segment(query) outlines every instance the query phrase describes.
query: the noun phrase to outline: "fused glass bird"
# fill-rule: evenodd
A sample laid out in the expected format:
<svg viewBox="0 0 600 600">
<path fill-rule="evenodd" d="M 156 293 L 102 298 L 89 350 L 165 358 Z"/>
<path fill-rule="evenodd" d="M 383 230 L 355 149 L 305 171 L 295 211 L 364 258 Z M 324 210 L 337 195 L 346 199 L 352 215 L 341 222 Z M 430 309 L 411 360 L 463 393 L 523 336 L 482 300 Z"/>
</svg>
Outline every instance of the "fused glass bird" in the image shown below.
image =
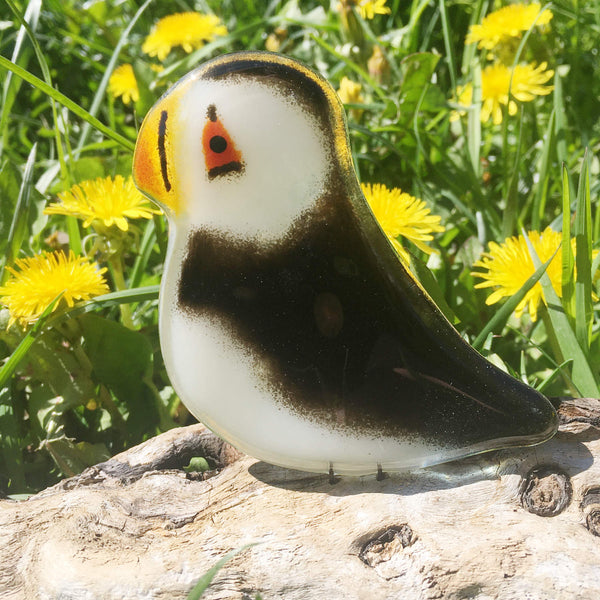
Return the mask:
<svg viewBox="0 0 600 600">
<path fill-rule="evenodd" d="M 165 210 L 171 227 L 160 301 L 161 348 L 172 385 L 193 414 L 209 428 L 246 453 L 274 464 L 309 471 L 359 475 L 384 470 L 393 471 L 436 464 L 499 448 L 537 444 L 553 436 L 557 426 L 556 411 L 542 395 L 491 365 L 466 343 L 401 264 L 362 196 L 352 163 L 343 109 L 332 87 L 323 78 L 294 60 L 270 53 L 240 53 L 219 57 L 192 71 L 168 91 L 149 112 L 141 128 L 134 156 L 134 179 L 140 190 Z"/>
</svg>

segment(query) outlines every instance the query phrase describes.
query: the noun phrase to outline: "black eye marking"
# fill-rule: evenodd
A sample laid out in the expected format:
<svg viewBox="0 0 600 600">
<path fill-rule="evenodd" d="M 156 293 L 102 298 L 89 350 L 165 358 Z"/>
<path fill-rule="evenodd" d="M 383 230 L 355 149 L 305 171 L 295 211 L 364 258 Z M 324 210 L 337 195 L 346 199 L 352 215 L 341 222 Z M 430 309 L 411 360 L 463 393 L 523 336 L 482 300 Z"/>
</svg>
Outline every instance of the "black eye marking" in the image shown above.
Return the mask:
<svg viewBox="0 0 600 600">
<path fill-rule="evenodd" d="M 207 111 L 207 115 L 210 121 L 215 122 L 217 121 L 217 117 L 216 108 L 214 104 L 210 104 L 212 105 L 209 105 Z"/>
<path fill-rule="evenodd" d="M 220 153 L 224 152 L 227 148 L 227 142 L 225 138 L 218 135 L 212 136 L 209 142 L 209 146 L 212 151 L 216 153 Z"/>
<path fill-rule="evenodd" d="M 242 173 L 244 170 L 244 164 L 237 161 L 233 161 L 223 165 L 214 167 L 208 171 L 208 175 L 209 181 L 219 176 L 225 175 L 231 173 Z"/>
<path fill-rule="evenodd" d="M 160 162 L 161 172 L 165 188 L 168 193 L 171 189 L 171 184 L 168 177 L 167 156 L 165 144 L 166 138 L 166 125 L 168 114 L 166 110 L 162 110 L 158 130 L 158 150 Z"/>
</svg>

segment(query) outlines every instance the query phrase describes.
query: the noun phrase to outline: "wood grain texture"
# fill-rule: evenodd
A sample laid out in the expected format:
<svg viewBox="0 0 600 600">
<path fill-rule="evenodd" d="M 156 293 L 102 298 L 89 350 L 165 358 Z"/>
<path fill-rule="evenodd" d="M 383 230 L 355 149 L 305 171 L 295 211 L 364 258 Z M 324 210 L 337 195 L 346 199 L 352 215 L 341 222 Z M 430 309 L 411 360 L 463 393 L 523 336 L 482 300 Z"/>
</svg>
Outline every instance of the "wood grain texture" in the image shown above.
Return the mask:
<svg viewBox="0 0 600 600">
<path fill-rule="evenodd" d="M 0 500 L 0 598 L 13 600 L 28 599 L 184 599 L 196 580 L 228 551 L 252 542 L 259 542 L 228 562 L 203 599 L 253 599 L 258 592 L 265 599 L 468 599 L 594 599 L 600 596 L 600 402 L 589 398 L 562 402 L 560 433 L 551 441 L 535 448 L 496 452 L 434 468 L 386 477 L 340 478 L 332 485 L 327 478 L 283 469 L 242 456 L 199 425 L 170 431 L 21 502 Z M 180 468 L 194 455 L 204 455 L 218 468 L 207 476 L 186 473 Z"/>
</svg>

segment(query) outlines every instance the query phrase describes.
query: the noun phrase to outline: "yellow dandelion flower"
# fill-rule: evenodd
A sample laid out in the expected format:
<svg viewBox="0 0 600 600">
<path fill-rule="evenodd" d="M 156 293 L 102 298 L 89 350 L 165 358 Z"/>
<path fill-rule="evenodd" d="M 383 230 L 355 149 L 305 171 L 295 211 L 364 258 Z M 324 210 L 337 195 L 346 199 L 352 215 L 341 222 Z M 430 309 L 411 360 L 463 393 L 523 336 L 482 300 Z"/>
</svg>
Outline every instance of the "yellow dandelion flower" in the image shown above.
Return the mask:
<svg viewBox="0 0 600 600">
<path fill-rule="evenodd" d="M 465 43 L 469 44 L 478 42 L 478 48 L 491 50 L 509 38 L 520 37 L 524 31 L 528 31 L 533 25 L 542 26 L 548 24 L 553 16 L 552 12 L 546 8 L 540 15 L 541 7 L 539 3 L 524 4 L 520 3 L 515 3 L 503 7 L 489 14 L 483 19 L 481 24 L 471 25 Z"/>
<path fill-rule="evenodd" d="M 201 47 L 207 42 L 211 42 L 218 36 L 227 35 L 227 29 L 215 15 L 206 15 L 195 12 L 187 12 L 173 14 L 160 19 L 146 38 L 142 47 L 142 51 L 151 56 L 155 56 L 162 62 L 175 46 L 181 46 L 185 52 L 189 53 Z"/>
<path fill-rule="evenodd" d="M 108 90 L 115 98 L 122 97 L 123 103 L 127 105 L 132 101 L 135 103 L 139 100 L 139 90 L 133 69 L 130 64 L 123 64 L 114 70 L 110 77 L 109 81 Z"/>
<path fill-rule="evenodd" d="M 409 240 L 425 253 L 430 254 L 435 251 L 424 243 L 433 240 L 432 233 L 445 231 L 445 227 L 440 224 L 441 217 L 437 215 L 432 215 L 423 201 L 403 192 L 398 188 L 388 189 L 384 184 L 361 184 L 361 188 L 377 220 L 399 254 L 405 264 L 409 264 L 409 255 L 399 242 L 397 237 L 403 237 Z"/>
<path fill-rule="evenodd" d="M 491 305 L 506 297 L 512 297 L 534 273 L 536 269 L 530 254 L 524 235 L 518 237 L 509 237 L 503 243 L 489 242 L 489 252 L 483 253 L 482 258 L 474 263 L 474 267 L 484 271 L 475 271 L 471 274 L 485 280 L 475 285 L 475 288 L 496 288 L 487 299 L 486 304 Z M 550 259 L 560 246 L 562 239 L 562 234 L 547 227 L 543 232 L 532 231 L 527 234 L 541 262 L 545 262 Z M 537 320 L 537 312 L 540 300 L 545 303 L 542 287 L 539 281 L 526 295 L 516 308 L 515 313 L 517 317 L 521 316 L 527 306 L 532 321 Z M 554 289 L 558 295 L 562 296 L 562 264 L 561 253 L 557 252 L 546 270 Z M 572 249 L 575 254 L 575 240 L 572 240 Z"/>
<path fill-rule="evenodd" d="M 145 198 L 134 185 L 131 177 L 124 179 L 121 175 L 117 175 L 114 180 L 110 177 L 84 181 L 73 186 L 67 191 L 58 194 L 60 202 L 52 204 L 45 209 L 45 214 L 58 214 L 69 215 L 84 220 L 83 227 L 89 227 L 96 219 L 108 227 L 115 225 L 122 231 L 128 231 L 128 223 L 126 219 L 151 218 L 153 214 L 160 214 L 158 210 L 151 208 Z"/>
<path fill-rule="evenodd" d="M 338 95 L 341 101 L 345 104 L 361 103 L 365 100 L 361 94 L 362 87 L 360 83 L 355 82 L 344 76 L 340 82 L 340 87 L 338 91 Z M 363 113 L 363 109 L 356 109 L 354 108 L 350 110 L 351 117 L 358 121 L 361 117 Z"/>
<path fill-rule="evenodd" d="M 376 14 L 382 15 L 391 13 L 391 9 L 385 5 L 387 0 L 360 0 L 357 5 L 357 7 L 362 18 L 370 20 L 374 18 Z"/>
<path fill-rule="evenodd" d="M 488 65 L 481 73 L 481 97 L 482 101 L 481 114 L 481 122 L 488 122 L 491 116 L 494 125 L 502 123 L 502 106 L 508 106 L 508 113 L 513 116 L 517 111 L 517 105 L 515 101 L 526 102 L 533 101 L 537 96 L 548 95 L 553 89 L 553 85 L 544 85 L 553 77 L 554 71 L 546 69 L 548 63 L 544 62 L 539 65 L 532 64 L 518 65 L 513 69 L 499 63 Z M 458 104 L 465 106 L 471 106 L 473 90 L 472 83 L 468 84 L 457 89 Z"/>
<path fill-rule="evenodd" d="M 70 251 L 67 257 L 62 250 L 50 253 L 45 253 L 29 258 L 16 259 L 15 265 L 18 269 L 6 267 L 12 276 L 0 290 L 0 302 L 10 310 L 10 326 L 18 319 L 22 325 L 33 323 L 61 292 L 61 298 L 53 310 L 65 303 L 69 308 L 79 301 L 84 301 L 101 294 L 107 293 L 109 289 L 103 276 L 107 268 L 100 268 L 86 257 L 76 256 Z"/>
<path fill-rule="evenodd" d="M 363 98 L 361 94 L 362 85 L 349 79 L 350 78 L 344 76 L 340 82 L 340 86 L 338 92 L 339 99 L 345 104 L 354 103 L 359 103 L 363 101 Z"/>
</svg>

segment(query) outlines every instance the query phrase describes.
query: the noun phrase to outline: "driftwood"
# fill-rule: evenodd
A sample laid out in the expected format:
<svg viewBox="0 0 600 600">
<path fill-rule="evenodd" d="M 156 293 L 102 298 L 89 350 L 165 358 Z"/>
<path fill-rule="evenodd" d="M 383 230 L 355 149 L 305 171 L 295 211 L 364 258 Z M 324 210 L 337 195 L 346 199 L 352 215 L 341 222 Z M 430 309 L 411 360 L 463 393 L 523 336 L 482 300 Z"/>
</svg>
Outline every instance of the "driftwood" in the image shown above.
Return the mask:
<svg viewBox="0 0 600 600">
<path fill-rule="evenodd" d="M 228 551 L 256 542 L 227 563 L 204 596 L 208 599 L 254 599 L 258 592 L 263 599 L 494 599 L 595 599 L 600 597 L 600 459 L 600 400 L 580 399 L 561 403 L 561 430 L 552 441 L 534 448 L 497 452 L 407 474 L 392 474 L 377 482 L 376 477 L 340 478 L 333 484 L 327 478 L 275 467 L 238 454 L 200 425 L 171 431 L 23 501 L 0 501 L 0 599 L 183 599 L 201 575 Z M 202 475 L 186 473 L 181 467 L 194 455 L 204 455 L 217 469 Z"/>
</svg>

